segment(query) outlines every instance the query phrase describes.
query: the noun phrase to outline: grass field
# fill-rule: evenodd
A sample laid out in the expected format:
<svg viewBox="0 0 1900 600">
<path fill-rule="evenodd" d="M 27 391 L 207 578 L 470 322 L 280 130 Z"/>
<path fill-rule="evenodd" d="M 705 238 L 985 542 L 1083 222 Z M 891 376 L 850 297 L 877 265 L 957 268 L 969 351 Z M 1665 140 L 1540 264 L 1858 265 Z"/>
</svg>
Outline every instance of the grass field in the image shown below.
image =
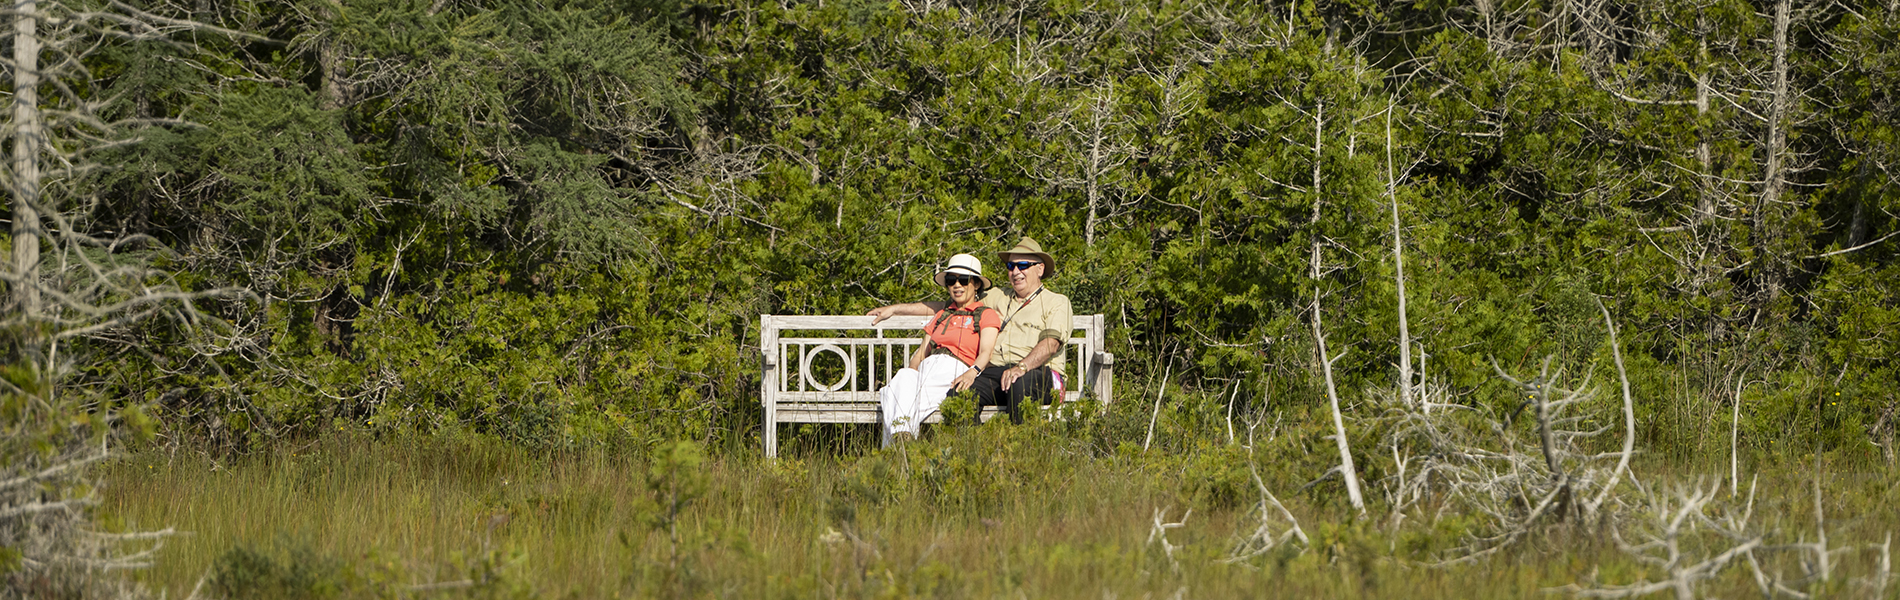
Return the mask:
<svg viewBox="0 0 1900 600">
<path fill-rule="evenodd" d="M 707 459 L 691 444 L 622 450 L 536 451 L 491 442 L 379 441 L 346 433 L 220 462 L 189 454 L 134 453 L 107 468 L 103 512 L 109 528 L 177 528 L 152 568 L 134 575 L 173 598 L 185 598 L 203 581 L 199 596 L 350 597 L 992 597 L 1031 598 L 1384 597 L 1430 598 L 1535 597 L 1563 585 L 1619 584 L 1668 576 L 1668 569 L 1638 563 L 1606 531 L 1635 531 L 1647 515 L 1626 513 L 1617 524 L 1555 523 L 1500 553 L 1460 566 L 1432 567 L 1478 529 L 1474 517 L 1451 510 L 1425 510 L 1395 523 L 1372 484 L 1368 517 L 1356 518 L 1333 480 L 1299 492 L 1304 476 L 1261 456 L 1261 471 L 1311 538 L 1241 562 L 1225 562 L 1237 539 L 1257 526 L 1256 495 L 1210 483 L 1232 475 L 1203 465 L 1245 462 L 1237 448 L 1214 445 L 1163 454 L 1129 449 L 1091 453 L 1048 425 L 942 429 L 899 450 L 808 448 L 774 462 L 740 452 Z M 1762 464 L 1753 514 L 1764 541 L 1757 555 L 1763 571 L 1787 588 L 1832 597 L 1893 597 L 1900 585 L 1879 586 L 1880 543 L 1900 525 L 1900 479 L 1884 466 L 1819 464 L 1831 564 L 1827 581 L 1813 575 L 1815 556 L 1789 545 L 1817 539 L 1813 502 L 1814 464 Z M 1722 478 L 1651 459 L 1638 464 L 1653 496 Z M 1699 596 L 1758 596 L 1761 582 L 1737 559 L 1695 590 Z M 1684 555 L 1703 556 L 1721 549 L 1719 541 L 1699 534 L 1681 545 Z M 1710 515 L 1731 514 L 1745 502 L 1723 490 Z M 1179 526 L 1154 540 L 1158 509 Z"/>
</svg>

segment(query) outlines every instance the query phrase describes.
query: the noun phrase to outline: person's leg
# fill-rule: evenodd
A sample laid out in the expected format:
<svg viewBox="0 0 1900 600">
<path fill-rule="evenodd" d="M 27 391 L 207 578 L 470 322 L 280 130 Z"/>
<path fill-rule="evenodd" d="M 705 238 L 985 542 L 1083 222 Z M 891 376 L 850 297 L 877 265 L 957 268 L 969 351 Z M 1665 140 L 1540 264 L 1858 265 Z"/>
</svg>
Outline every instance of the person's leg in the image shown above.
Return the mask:
<svg viewBox="0 0 1900 600">
<path fill-rule="evenodd" d="M 1007 409 L 1013 424 L 1021 424 L 1023 420 L 1020 407 L 1025 400 L 1047 405 L 1052 397 L 1053 380 L 1049 369 L 1045 366 L 1030 370 L 1016 380 L 1007 393 Z"/>
<path fill-rule="evenodd" d="M 947 354 L 939 354 L 928 357 L 920 364 L 921 382 L 916 403 L 912 411 L 913 419 L 907 426 L 898 429 L 910 432 L 914 438 L 919 433 L 923 420 L 939 410 L 955 379 L 970 367 L 955 357 Z"/>
<path fill-rule="evenodd" d="M 881 445 L 889 446 L 894 429 L 900 428 L 912 412 L 911 407 L 917 395 L 920 379 L 920 372 L 913 369 L 905 368 L 898 371 L 879 393 L 881 430 Z"/>
<path fill-rule="evenodd" d="M 981 411 L 983 406 L 997 406 L 1006 405 L 1005 398 L 1000 398 L 1000 382 L 1001 374 L 1008 367 L 996 365 L 991 365 L 983 370 L 972 385 L 971 389 L 977 399 L 977 409 L 973 417 L 976 424 L 981 424 Z"/>
</svg>

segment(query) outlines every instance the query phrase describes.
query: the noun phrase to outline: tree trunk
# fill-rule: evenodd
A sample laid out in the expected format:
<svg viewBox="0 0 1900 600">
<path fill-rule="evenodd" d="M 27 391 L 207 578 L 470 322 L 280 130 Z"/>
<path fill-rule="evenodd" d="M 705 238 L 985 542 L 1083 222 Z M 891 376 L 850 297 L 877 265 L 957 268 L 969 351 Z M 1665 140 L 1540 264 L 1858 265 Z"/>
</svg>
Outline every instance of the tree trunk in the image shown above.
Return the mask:
<svg viewBox="0 0 1900 600">
<path fill-rule="evenodd" d="M 1386 192 L 1391 205 L 1394 258 L 1400 357 L 1398 390 L 1402 403 L 1409 407 L 1414 405 L 1412 390 L 1413 374 L 1403 259 L 1400 215 L 1396 195 L 1396 179 L 1392 155 L 1394 142 L 1391 119 L 1397 105 L 1393 102 L 1389 104 L 1386 116 L 1386 156 L 1388 179 Z"/>
<path fill-rule="evenodd" d="M 14 282 L 12 302 L 19 315 L 29 322 L 38 318 L 41 312 L 39 291 L 36 284 L 39 260 L 41 225 L 39 214 L 40 178 L 38 158 L 43 132 L 38 106 L 39 64 L 40 41 L 37 34 L 36 6 L 34 0 L 22 0 L 17 5 L 14 38 L 14 79 L 13 118 L 15 129 L 13 144 L 13 185 L 12 259 L 14 273 L 19 279 Z"/>
<path fill-rule="evenodd" d="M 1105 135 L 1104 113 L 1112 109 L 1112 91 L 1104 91 L 1098 97 L 1092 112 L 1090 148 L 1086 178 L 1088 211 L 1085 223 L 1085 245 L 1089 247 L 1093 246 L 1100 207 L 1100 189 L 1099 178 L 1102 171 L 1102 146 Z"/>
<path fill-rule="evenodd" d="M 319 99 L 321 109 L 328 110 L 336 110 L 347 105 L 349 90 L 342 80 L 343 62 L 340 49 L 340 41 L 333 35 L 326 39 L 319 41 L 317 47 L 317 61 L 321 78 Z M 319 18 L 323 21 L 322 26 L 331 30 L 333 34 L 340 16 L 332 11 L 342 9 L 341 4 L 333 9 L 326 4 L 319 4 Z"/>
<path fill-rule="evenodd" d="M 1331 367 L 1335 359 L 1329 355 L 1323 331 L 1319 290 L 1316 284 L 1314 293 L 1312 325 L 1321 363 L 1331 415 L 1335 429 L 1336 445 L 1340 455 L 1340 469 L 1346 485 L 1351 504 L 1361 515 L 1365 513 L 1364 503 L 1356 473 L 1356 468 L 1352 457 Z M 1313 245 L 1312 266 L 1316 275 L 1319 267 L 1319 246 L 1317 239 Z"/>
<path fill-rule="evenodd" d="M 1758 251 L 1769 257 L 1777 250 L 1772 247 L 1780 236 L 1770 215 L 1777 210 L 1784 188 L 1784 160 L 1786 137 L 1785 120 L 1789 109 L 1788 44 L 1787 38 L 1790 18 L 1790 0 L 1778 0 L 1776 7 L 1774 33 L 1773 86 L 1768 122 L 1768 129 L 1765 152 L 1764 179 L 1758 209 L 1753 220 Z M 1771 304 L 1778 298 L 1786 266 L 1779 260 L 1773 260 L 1763 266 L 1762 278 L 1766 294 L 1764 306 Z"/>
<path fill-rule="evenodd" d="M 1636 436 L 1633 401 L 1629 380 L 1621 355 L 1615 325 L 1606 307 L 1599 298 L 1596 302 L 1605 321 L 1613 356 L 1618 372 L 1623 402 L 1623 414 L 1625 422 L 1625 435 L 1617 466 L 1612 470 L 1609 480 L 1599 491 L 1588 507 L 1593 513 L 1600 509 L 1618 483 L 1621 476 L 1628 471 Z"/>
<path fill-rule="evenodd" d="M 1864 243 L 1868 235 L 1868 228 L 1866 216 L 1867 201 L 1863 200 L 1857 200 L 1854 205 L 1854 210 L 1848 230 L 1848 239 L 1844 247 L 1849 248 L 1857 247 Z M 1865 164 L 1861 170 L 1866 171 Z"/>
<path fill-rule="evenodd" d="M 1340 470 L 1345 481 L 1352 506 L 1363 515 L 1365 509 L 1336 391 L 1331 365 L 1335 359 L 1329 355 L 1323 331 L 1321 308 L 1321 236 L 1317 226 L 1321 215 L 1322 199 L 1323 116 L 1324 106 L 1322 102 L 1315 110 L 1314 165 L 1312 176 L 1314 203 L 1311 225 L 1312 235 L 1310 275 L 1313 284 L 1312 324 L 1335 432 L 1336 444 L 1340 454 Z"/>
<path fill-rule="evenodd" d="M 1699 225 L 1714 215 L 1713 191 L 1709 189 L 1712 184 L 1708 178 L 1713 177 L 1712 151 L 1706 124 L 1707 113 L 1710 109 L 1710 90 L 1707 41 L 1703 39 L 1700 43 L 1698 58 L 1700 63 L 1697 67 L 1696 80 L 1697 87 L 1695 104 L 1698 118 L 1697 131 L 1698 140 L 1696 153 L 1700 169 L 1698 185 L 1700 192 L 1695 216 L 1692 220 L 1693 224 Z"/>
</svg>

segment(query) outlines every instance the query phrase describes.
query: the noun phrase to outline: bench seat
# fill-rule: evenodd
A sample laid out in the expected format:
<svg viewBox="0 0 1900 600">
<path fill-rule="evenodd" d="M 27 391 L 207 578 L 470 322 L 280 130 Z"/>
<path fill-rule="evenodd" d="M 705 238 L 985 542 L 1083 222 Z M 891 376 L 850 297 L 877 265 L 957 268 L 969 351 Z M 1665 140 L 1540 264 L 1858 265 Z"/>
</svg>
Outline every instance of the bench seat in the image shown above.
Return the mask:
<svg viewBox="0 0 1900 600">
<path fill-rule="evenodd" d="M 776 407 L 779 423 L 853 423 L 876 424 L 880 422 L 878 403 L 874 400 L 868 403 L 857 402 L 849 403 L 781 403 Z M 982 419 L 987 422 L 991 418 L 1004 413 L 1002 407 L 986 406 L 982 408 Z M 942 423 L 942 413 L 934 413 L 924 419 L 924 423 Z"/>
</svg>

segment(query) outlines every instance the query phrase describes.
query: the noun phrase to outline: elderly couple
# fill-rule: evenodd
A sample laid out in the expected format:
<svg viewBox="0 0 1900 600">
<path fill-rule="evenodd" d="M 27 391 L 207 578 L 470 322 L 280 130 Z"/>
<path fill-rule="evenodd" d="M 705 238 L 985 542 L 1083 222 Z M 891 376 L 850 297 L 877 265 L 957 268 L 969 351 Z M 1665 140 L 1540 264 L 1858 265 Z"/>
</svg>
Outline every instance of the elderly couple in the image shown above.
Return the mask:
<svg viewBox="0 0 1900 600">
<path fill-rule="evenodd" d="M 1004 405 L 1013 423 L 1022 423 L 1020 406 L 1026 399 L 1044 404 L 1062 397 L 1063 346 L 1070 334 L 1072 312 L 1069 298 L 1042 287 L 1043 280 L 1055 277 L 1056 264 L 1035 239 L 1025 237 L 1014 247 L 998 254 L 1008 275 L 1008 286 L 992 288 L 976 256 L 955 254 L 933 280 L 946 291 L 947 300 L 886 306 L 869 311 L 874 323 L 896 315 L 931 316 L 924 328 L 928 338 L 909 358 L 908 367 L 898 372 L 880 393 L 884 443 L 915 438 L 922 420 L 936 411 L 950 391 L 973 390 L 979 405 Z"/>
</svg>

